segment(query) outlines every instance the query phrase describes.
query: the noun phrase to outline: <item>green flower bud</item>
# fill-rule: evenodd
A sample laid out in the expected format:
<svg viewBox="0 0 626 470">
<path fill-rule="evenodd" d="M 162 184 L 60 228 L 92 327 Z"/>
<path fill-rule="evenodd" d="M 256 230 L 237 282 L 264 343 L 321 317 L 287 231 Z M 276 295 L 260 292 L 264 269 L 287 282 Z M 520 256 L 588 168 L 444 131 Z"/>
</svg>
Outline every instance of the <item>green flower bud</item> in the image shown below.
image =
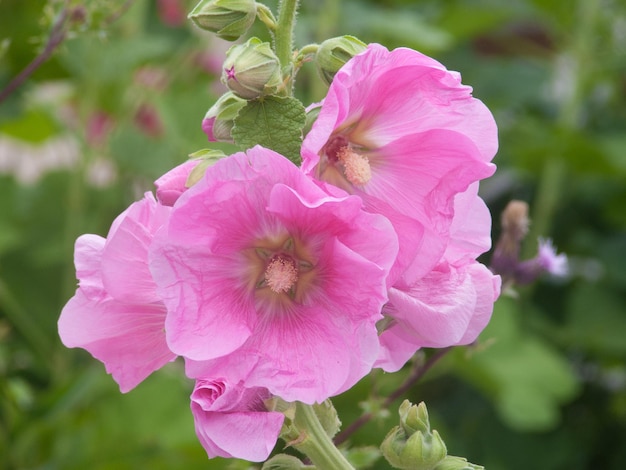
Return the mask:
<svg viewBox="0 0 626 470">
<path fill-rule="evenodd" d="M 420 431 L 425 434 L 430 433 L 430 427 L 428 414 L 426 406 L 424 402 L 419 403 L 417 406 L 411 404 L 408 400 L 404 400 L 399 409 L 400 421 L 400 425 L 408 436 L 418 431 Z"/>
<path fill-rule="evenodd" d="M 271 49 L 270 44 L 253 37 L 243 44 L 233 46 L 228 50 L 226 61 L 224 62 L 221 80 L 233 93 L 242 98 L 250 100 L 258 97 L 275 93 L 282 84 L 281 66 L 277 57 Z"/>
<path fill-rule="evenodd" d="M 329 39 L 321 43 L 315 57 L 315 62 L 319 73 L 322 78 L 329 86 L 337 72 L 346 62 L 359 53 L 364 51 L 367 47 L 367 45 L 355 37 L 348 35 Z"/>
<path fill-rule="evenodd" d="M 436 430 L 429 434 L 423 434 L 420 430 L 409 436 L 408 437 L 400 426 L 396 426 L 386 437 L 381 446 L 381 451 L 390 464 L 396 468 L 408 470 L 433 470 L 437 464 L 443 460 L 447 454 L 447 450 L 445 444 Z"/>
<path fill-rule="evenodd" d="M 484 470 L 484 467 L 470 463 L 464 458 L 453 456 L 448 456 L 440 462 L 435 468 L 434 470 Z"/>
<path fill-rule="evenodd" d="M 254 22 L 256 15 L 256 4 L 255 0 L 201 0 L 188 16 L 196 25 L 203 29 L 216 33 L 219 37 L 233 42 L 247 32 Z"/>
<path fill-rule="evenodd" d="M 219 98 L 211 108 L 207 112 L 202 122 L 202 128 L 207 136 L 209 141 L 214 142 L 233 142 L 231 132 L 234 125 L 234 121 L 240 109 L 246 105 L 246 101 L 236 96 L 231 92 L 227 92 Z"/>
<path fill-rule="evenodd" d="M 445 444 L 436 430 L 431 431 L 426 408 L 423 402 L 416 406 L 405 400 L 399 409 L 400 419 L 400 425 L 393 428 L 386 437 L 381 446 L 381 451 L 390 464 L 397 468 L 410 470 L 432 470 L 447 456 L 447 450 Z"/>
</svg>

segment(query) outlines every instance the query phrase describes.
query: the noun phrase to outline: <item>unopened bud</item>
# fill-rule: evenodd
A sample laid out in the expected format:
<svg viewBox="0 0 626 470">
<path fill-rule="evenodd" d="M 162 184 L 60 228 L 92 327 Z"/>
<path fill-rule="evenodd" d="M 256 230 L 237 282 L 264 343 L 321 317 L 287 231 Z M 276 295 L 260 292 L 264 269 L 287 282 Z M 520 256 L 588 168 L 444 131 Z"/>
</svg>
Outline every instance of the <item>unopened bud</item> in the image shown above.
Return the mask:
<svg viewBox="0 0 626 470">
<path fill-rule="evenodd" d="M 425 434 L 420 431 L 408 436 L 401 427 L 397 426 L 389 433 L 381 445 L 381 451 L 390 464 L 396 468 L 410 470 L 433 470 L 437 464 L 443 460 L 447 454 L 447 450 L 445 444 L 436 430 L 431 433 Z"/>
<path fill-rule="evenodd" d="M 516 200 L 512 200 L 508 204 L 503 212 L 502 211 L 501 220 L 502 230 L 508 234 L 512 242 L 516 242 L 519 244 L 524 238 L 528 232 L 529 224 L 528 212 L 529 208 L 527 202 Z"/>
<path fill-rule="evenodd" d="M 400 425 L 408 435 L 410 435 L 418 431 L 425 433 L 430 433 L 430 427 L 428 414 L 426 406 L 424 402 L 422 402 L 416 406 L 411 404 L 408 400 L 404 400 L 399 409 L 400 421 Z"/>
<path fill-rule="evenodd" d="M 198 26 L 203 29 L 216 33 L 219 37 L 233 42 L 247 32 L 254 22 L 256 15 L 256 2 L 253 0 L 201 0 L 188 16 Z"/>
<path fill-rule="evenodd" d="M 355 37 L 347 35 L 329 39 L 321 43 L 315 57 L 315 62 L 319 73 L 322 78 L 329 86 L 337 72 L 345 63 L 353 57 L 366 49 L 367 45 Z"/>
<path fill-rule="evenodd" d="M 210 142 L 233 142 L 231 132 L 234 125 L 234 121 L 240 109 L 245 106 L 246 101 L 236 96 L 231 92 L 227 92 L 219 98 L 216 102 L 207 112 L 202 122 L 202 129 Z"/>
<path fill-rule="evenodd" d="M 248 100 L 275 93 L 282 84 L 281 66 L 279 60 L 271 48 L 270 44 L 257 38 L 250 38 L 246 43 L 233 46 L 228 50 L 226 60 L 223 65 L 222 82 L 234 93 L 238 96 Z"/>
<path fill-rule="evenodd" d="M 386 437 L 381 446 L 382 453 L 392 466 L 400 469 L 423 470 L 431 470 L 447 456 L 446 446 L 436 430 L 431 431 L 426 408 L 423 402 L 416 406 L 405 400 L 400 407 L 400 425 L 393 428 Z"/>
</svg>

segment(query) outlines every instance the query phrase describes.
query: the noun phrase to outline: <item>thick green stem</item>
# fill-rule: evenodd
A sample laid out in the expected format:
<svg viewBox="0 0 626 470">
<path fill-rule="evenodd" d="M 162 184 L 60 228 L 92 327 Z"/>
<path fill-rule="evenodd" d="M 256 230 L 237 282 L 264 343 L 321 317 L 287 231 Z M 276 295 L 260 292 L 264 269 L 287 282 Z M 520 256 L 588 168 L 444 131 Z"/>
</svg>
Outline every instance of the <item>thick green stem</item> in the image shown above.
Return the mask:
<svg viewBox="0 0 626 470">
<path fill-rule="evenodd" d="M 275 34 L 275 51 L 281 65 L 284 75 L 288 82 L 291 82 L 291 72 L 293 44 L 293 33 L 298 5 L 298 0 L 281 0 L 279 5 L 278 22 Z M 289 85 L 287 93 L 291 96 L 291 88 Z"/>
<path fill-rule="evenodd" d="M 300 432 L 300 438 L 298 443 L 291 443 L 296 449 L 305 454 L 318 469 L 331 470 L 354 470 L 354 468 L 334 444 L 323 428 L 312 406 L 297 402 L 296 406 L 295 423 Z"/>
</svg>

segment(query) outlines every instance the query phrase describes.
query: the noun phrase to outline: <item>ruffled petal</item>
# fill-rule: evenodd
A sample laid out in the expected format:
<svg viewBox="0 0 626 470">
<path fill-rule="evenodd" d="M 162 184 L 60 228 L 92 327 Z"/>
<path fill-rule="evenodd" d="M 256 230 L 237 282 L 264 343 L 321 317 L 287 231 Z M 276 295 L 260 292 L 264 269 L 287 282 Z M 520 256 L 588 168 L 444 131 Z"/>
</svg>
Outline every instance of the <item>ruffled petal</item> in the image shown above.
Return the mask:
<svg viewBox="0 0 626 470">
<path fill-rule="evenodd" d="M 255 462 L 265 461 L 275 446 L 284 418 L 282 414 L 274 412 L 248 412 L 244 411 L 224 413 L 203 411 L 198 404 L 192 402 L 191 407 L 197 436 L 210 458 L 216 457 L 237 458 Z"/>
<path fill-rule="evenodd" d="M 156 286 L 149 269 L 148 262 L 148 251 L 156 231 L 167 222 L 171 208 L 157 204 L 151 193 L 147 193 L 145 198 L 130 206 L 114 232 L 109 235 L 102 253 L 102 276 L 104 286 L 109 295 L 120 301 L 137 304 L 154 302 L 158 298 L 156 292 Z"/>
<path fill-rule="evenodd" d="M 59 334 L 66 347 L 79 347 L 87 350 L 97 359 L 104 363 L 107 370 L 119 385 L 122 392 L 129 391 L 142 381 L 151 373 L 177 357 L 167 347 L 163 328 L 166 312 L 163 306 L 158 304 L 146 305 L 131 305 L 119 302 L 109 298 L 103 300 L 88 298 L 80 288 L 71 300 L 67 303 L 62 312 L 58 324 Z"/>
<path fill-rule="evenodd" d="M 447 247 L 444 255 L 445 259 L 451 262 L 474 258 L 488 251 L 491 246 L 491 216 L 489 210 L 484 202 L 478 195 L 478 181 L 469 187 L 465 192 L 456 195 L 454 201 L 454 216 L 450 229 L 450 242 Z"/>
</svg>

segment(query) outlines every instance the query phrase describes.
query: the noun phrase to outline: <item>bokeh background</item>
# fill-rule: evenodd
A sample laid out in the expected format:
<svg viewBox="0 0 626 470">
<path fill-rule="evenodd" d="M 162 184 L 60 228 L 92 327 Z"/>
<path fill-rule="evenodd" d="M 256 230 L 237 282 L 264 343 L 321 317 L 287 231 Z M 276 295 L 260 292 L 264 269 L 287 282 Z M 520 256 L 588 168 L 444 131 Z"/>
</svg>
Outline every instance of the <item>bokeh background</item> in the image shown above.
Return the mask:
<svg viewBox="0 0 626 470">
<path fill-rule="evenodd" d="M 498 173 L 480 189 L 494 216 L 493 237 L 499 234 L 499 213 L 511 198 L 529 202 L 533 224 L 523 249 L 524 257 L 535 256 L 538 236 L 551 237 L 560 251 L 569 254 L 570 276 L 559 280 L 546 277 L 498 301 L 492 321 L 475 346 L 452 350 L 405 395 L 414 402 L 427 401 L 433 426 L 443 435 L 451 454 L 461 455 L 492 470 L 625 469 L 626 461 L 626 4 L 620 0 L 385 0 L 303 0 L 296 37 L 298 47 L 345 33 L 392 48 L 405 45 L 431 55 L 461 75 L 493 112 L 499 127 Z M 72 259 L 74 239 L 83 232 L 105 235 L 114 217 L 152 187 L 153 180 L 207 143 L 199 125 L 206 111 L 223 89 L 219 81 L 220 66 L 229 44 L 193 27 L 185 15 L 196 3 L 190 0 L 70 0 L 0 0 L 0 91 L 56 38 L 60 40 L 50 58 L 0 104 L 0 469 L 246 469 L 251 464 L 229 460 L 208 460 L 194 433 L 188 398 L 192 387 L 177 362 L 156 373 L 129 394 L 121 394 L 100 363 L 83 350 L 67 350 L 58 339 L 56 324 L 60 311 L 77 287 Z M 376 446 L 397 419 L 397 405 L 386 411 L 379 403 L 434 351 L 419 351 L 413 364 L 395 374 L 374 373 L 334 401 L 346 426 L 367 409 L 378 417 L 351 437 L 351 446 Z M 299 97 L 307 104 L 320 99 L 325 91 L 309 63 L 298 78 Z M 69 7 L 74 12 L 54 31 L 60 12 Z M 390 468 L 382 458 L 369 468 Z M 268 37 L 260 27 L 254 34 Z"/>
</svg>

